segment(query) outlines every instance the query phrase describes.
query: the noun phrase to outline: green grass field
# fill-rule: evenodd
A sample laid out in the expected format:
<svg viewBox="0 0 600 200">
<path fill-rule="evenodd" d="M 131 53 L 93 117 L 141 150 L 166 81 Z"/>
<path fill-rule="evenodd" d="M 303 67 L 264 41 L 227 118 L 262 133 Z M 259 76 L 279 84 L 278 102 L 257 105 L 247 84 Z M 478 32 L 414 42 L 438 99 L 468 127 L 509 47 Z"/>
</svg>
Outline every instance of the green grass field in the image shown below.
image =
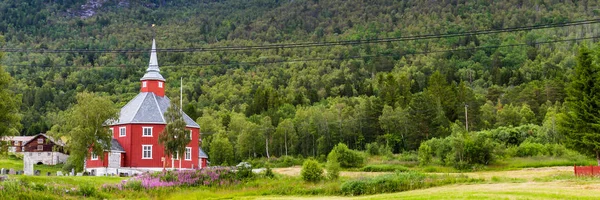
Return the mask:
<svg viewBox="0 0 600 200">
<path fill-rule="evenodd" d="M 89 177 L 25 176 L 9 176 L 20 184 L 26 183 L 30 186 L 47 185 L 62 188 L 71 188 L 92 187 L 98 189 L 95 198 L 106 199 L 280 199 L 600 199 L 600 178 L 587 178 L 575 177 L 573 173 L 572 162 L 565 158 L 532 157 L 503 160 L 474 172 L 461 172 L 445 166 L 419 166 L 415 165 L 405 166 L 409 171 L 417 171 L 431 175 L 465 177 L 472 178 L 476 181 L 450 183 L 432 187 L 401 192 L 359 196 L 343 196 L 340 188 L 343 182 L 390 174 L 395 172 L 365 172 L 358 169 L 353 169 L 341 172 L 342 178 L 337 181 L 323 181 L 316 183 L 309 183 L 302 181 L 299 177 L 299 166 L 274 169 L 277 174 L 277 178 L 273 179 L 260 178 L 237 185 L 225 187 L 181 187 L 150 190 L 105 192 L 100 190 L 103 184 L 117 184 L 126 178 L 116 177 Z M 47 190 L 33 190 L 28 193 L 22 193 L 14 198 L 18 199 L 78 199 L 82 196 Z M 0 168 L 22 169 L 22 162 L 15 157 L 0 159 Z M 389 163 L 385 161 L 368 162 L 384 169 L 406 169 L 399 167 L 390 167 L 385 165 L 400 166 L 399 163 Z M 35 165 L 35 169 L 54 173 L 63 166 L 41 166 Z M 594 164 L 595 160 L 586 160 L 584 164 Z M 0 197 L 4 191 L 0 188 Z"/>
<path fill-rule="evenodd" d="M 6 155 L 8 156 L 4 156 L 0 157 L 0 168 L 8 169 L 21 170 L 23 169 L 23 161 L 15 156 L 13 155 Z M 48 172 L 52 173 L 52 175 L 56 175 L 56 172 L 62 170 L 63 164 L 59 164 L 54 166 L 48 165 L 34 165 L 34 170 L 40 170 L 42 175 L 47 175 L 47 171 Z"/>
</svg>

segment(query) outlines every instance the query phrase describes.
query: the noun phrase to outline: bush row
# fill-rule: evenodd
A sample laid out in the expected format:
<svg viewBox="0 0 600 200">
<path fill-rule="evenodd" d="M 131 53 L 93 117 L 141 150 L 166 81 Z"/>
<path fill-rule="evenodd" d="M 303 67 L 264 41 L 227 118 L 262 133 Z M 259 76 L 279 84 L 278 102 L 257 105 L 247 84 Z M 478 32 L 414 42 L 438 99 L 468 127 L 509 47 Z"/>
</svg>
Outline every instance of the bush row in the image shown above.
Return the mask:
<svg viewBox="0 0 600 200">
<path fill-rule="evenodd" d="M 385 164 L 382 164 L 378 165 L 369 165 L 362 168 L 361 171 L 368 172 L 405 172 L 410 170 L 406 167 L 401 165 L 393 165 Z"/>
<path fill-rule="evenodd" d="M 562 157 L 560 156 L 577 157 L 582 157 L 579 153 L 573 151 L 566 148 L 562 145 L 553 143 L 540 131 L 540 127 L 535 125 L 527 125 L 516 127 L 501 127 L 497 129 L 475 132 L 466 133 L 455 125 L 453 125 L 452 135 L 445 138 L 433 138 L 422 143 L 418 152 L 419 164 L 424 165 L 434 162 L 435 157 L 440 165 L 452 166 L 457 169 L 471 169 L 478 166 L 487 165 L 499 158 L 516 157 L 547 156 Z"/>
<path fill-rule="evenodd" d="M 473 179 L 463 175 L 458 176 L 442 175 L 427 175 L 417 172 L 401 172 L 393 174 L 385 175 L 370 178 L 365 178 L 348 181 L 342 184 L 341 188 L 343 195 L 359 195 L 372 194 L 385 193 L 398 192 L 418 189 L 444 185 L 457 183 L 478 182 L 482 182 L 482 179 Z"/>
<path fill-rule="evenodd" d="M 360 167 L 364 166 L 364 165 L 366 161 L 366 156 L 361 152 L 354 150 L 349 149 L 345 144 L 341 143 L 340 143 L 334 147 L 330 153 L 334 152 L 337 156 L 337 160 L 339 161 L 341 167 L 346 168 Z"/>
</svg>

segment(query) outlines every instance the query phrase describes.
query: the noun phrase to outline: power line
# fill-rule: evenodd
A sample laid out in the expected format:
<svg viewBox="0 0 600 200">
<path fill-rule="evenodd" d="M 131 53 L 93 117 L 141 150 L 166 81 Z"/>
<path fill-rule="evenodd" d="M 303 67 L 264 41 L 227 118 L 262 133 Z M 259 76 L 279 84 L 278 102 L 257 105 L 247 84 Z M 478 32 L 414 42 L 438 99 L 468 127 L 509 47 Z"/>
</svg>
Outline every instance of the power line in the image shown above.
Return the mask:
<svg viewBox="0 0 600 200">
<path fill-rule="evenodd" d="M 208 47 L 184 48 L 171 48 L 157 49 L 158 52 L 190 52 L 213 51 L 230 51 L 253 50 L 284 49 L 282 48 L 303 48 L 314 47 L 331 46 L 352 45 L 378 43 L 405 41 L 423 40 L 456 37 L 481 35 L 499 33 L 513 32 L 562 27 L 600 23 L 600 18 L 598 19 L 584 20 L 560 23 L 543 24 L 539 25 L 516 27 L 500 29 L 493 29 L 463 32 L 457 33 L 431 34 L 401 37 L 396 37 L 376 39 L 354 40 L 347 40 L 328 42 L 289 43 L 279 44 L 256 45 L 246 46 L 230 46 Z M 5 52 L 38 53 L 144 53 L 150 51 L 150 49 L 65 49 L 28 49 L 6 48 L 0 48 L 0 51 Z"/>
<path fill-rule="evenodd" d="M 485 46 L 469 48 L 452 49 L 428 51 L 410 52 L 395 54 L 392 53 L 376 55 L 353 56 L 341 57 L 319 58 L 314 58 L 283 60 L 256 61 L 252 62 L 218 62 L 202 63 L 180 64 L 171 64 L 161 65 L 161 67 L 193 67 L 217 65 L 223 65 L 230 66 L 234 65 L 239 66 L 246 65 L 250 66 L 255 65 L 268 64 L 285 63 L 308 62 L 335 60 L 339 60 L 362 59 L 380 57 L 398 57 L 410 55 L 424 55 L 436 53 L 449 53 L 465 51 L 474 51 L 486 49 L 491 49 L 513 47 L 528 46 L 567 42 L 574 42 L 583 40 L 598 39 L 600 38 L 600 36 L 592 36 L 594 37 L 589 37 L 566 39 L 548 41 L 529 43 L 524 43 L 505 45 L 501 45 Z M 113 66 L 91 67 L 87 67 L 64 65 L 54 65 L 52 68 L 62 67 L 71 68 L 126 68 L 128 67 Z M 2 64 L 3 66 L 26 67 L 43 67 L 40 65 L 30 65 L 8 64 Z"/>
</svg>

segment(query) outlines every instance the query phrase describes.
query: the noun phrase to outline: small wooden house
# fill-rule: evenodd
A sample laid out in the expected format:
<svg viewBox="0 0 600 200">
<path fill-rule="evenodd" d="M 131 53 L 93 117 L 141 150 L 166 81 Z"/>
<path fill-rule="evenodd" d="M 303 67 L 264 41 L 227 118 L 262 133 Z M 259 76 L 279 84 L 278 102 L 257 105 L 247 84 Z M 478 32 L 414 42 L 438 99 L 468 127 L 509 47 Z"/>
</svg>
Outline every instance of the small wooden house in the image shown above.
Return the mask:
<svg viewBox="0 0 600 200">
<path fill-rule="evenodd" d="M 35 136 L 7 136 L 2 138 L 2 141 L 6 142 L 8 147 L 7 151 L 11 153 L 20 153 L 24 151 L 23 144 L 24 144 L 33 138 Z"/>
<path fill-rule="evenodd" d="M 23 144 L 22 147 L 24 159 L 28 159 L 38 164 L 55 165 L 60 163 L 64 163 L 68 157 L 64 150 L 64 143 L 49 136 L 45 134 L 39 134 L 34 136 L 28 141 Z"/>
</svg>

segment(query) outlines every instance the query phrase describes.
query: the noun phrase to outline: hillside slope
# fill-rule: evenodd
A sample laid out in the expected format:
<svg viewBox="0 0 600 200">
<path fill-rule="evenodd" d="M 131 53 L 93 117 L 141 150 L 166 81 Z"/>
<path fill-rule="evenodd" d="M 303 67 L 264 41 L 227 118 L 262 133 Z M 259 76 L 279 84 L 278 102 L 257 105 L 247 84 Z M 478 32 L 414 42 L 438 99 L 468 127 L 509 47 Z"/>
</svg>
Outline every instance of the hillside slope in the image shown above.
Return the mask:
<svg viewBox="0 0 600 200">
<path fill-rule="evenodd" d="M 353 148 L 362 148 L 369 142 L 391 142 L 394 151 L 415 150 L 422 139 L 449 134 L 452 123 L 465 121 L 464 105 L 469 104 L 469 125 L 474 130 L 533 123 L 541 125 L 549 108 L 559 109 L 565 95 L 564 87 L 575 61 L 576 51 L 580 43 L 591 44 L 595 40 L 542 44 L 538 42 L 598 36 L 598 24 L 590 24 L 537 30 L 424 40 L 303 48 L 231 51 L 159 52 L 159 61 L 168 84 L 167 96 L 178 96 L 179 77 L 184 77 L 184 97 L 186 113 L 198 120 L 207 136 L 204 143 L 206 149 L 210 148 L 211 134 L 222 133 L 234 147 L 237 159 L 264 155 L 264 142 L 269 141 L 277 155 L 283 155 L 285 143 L 280 133 L 293 129 L 295 135 L 289 153 L 311 156 L 327 153 L 337 142 L 344 142 Z M 82 18 L 81 5 L 88 5 L 89 1 L 36 1 L 21 3 L 6 0 L 0 3 L 0 29 L 6 40 L 4 47 L 24 49 L 148 49 L 154 30 L 159 48 L 199 48 L 368 39 L 451 33 L 546 24 L 597 18 L 600 13 L 598 1 L 533 1 L 513 0 L 491 1 L 390 1 L 334 0 L 330 1 L 304 0 L 282 1 L 275 0 L 181 1 L 156 0 L 140 1 L 106 1 L 89 16 Z M 1 65 L 15 78 L 14 90 L 22 95 L 23 134 L 31 135 L 49 130 L 58 113 L 73 104 L 75 93 L 85 90 L 102 93 L 122 106 L 139 91 L 139 80 L 148 61 L 148 53 L 79 53 L 6 53 Z M 416 53 L 465 48 L 474 50 L 423 54 Z M 476 48 L 529 43 L 529 45 L 498 48 Z"/>
</svg>

